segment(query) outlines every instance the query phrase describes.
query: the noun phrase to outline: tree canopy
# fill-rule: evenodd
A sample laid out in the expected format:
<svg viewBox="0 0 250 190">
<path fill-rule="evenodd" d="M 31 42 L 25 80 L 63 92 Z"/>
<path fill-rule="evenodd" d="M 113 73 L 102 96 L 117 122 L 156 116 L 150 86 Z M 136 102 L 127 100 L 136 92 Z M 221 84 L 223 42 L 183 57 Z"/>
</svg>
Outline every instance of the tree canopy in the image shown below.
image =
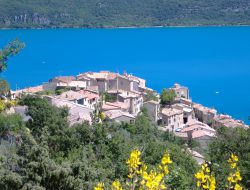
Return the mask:
<svg viewBox="0 0 250 190">
<path fill-rule="evenodd" d="M 19 53 L 21 49 L 23 49 L 25 45 L 23 45 L 25 44 L 18 39 L 16 39 L 8 43 L 8 45 L 2 49 L 0 49 L 0 72 L 2 72 L 7 69 L 7 63 L 10 57 L 11 57 Z"/>
<path fill-rule="evenodd" d="M 176 96 L 175 92 L 173 90 L 169 89 L 163 89 L 160 96 L 161 101 L 160 102 L 162 106 L 170 105 L 174 100 Z"/>
<path fill-rule="evenodd" d="M 239 158 L 239 167 L 242 174 L 242 181 L 243 185 L 248 186 L 249 186 L 250 172 L 249 167 L 250 169 L 250 128 L 246 129 L 235 127 L 237 128 L 231 128 L 221 127 L 217 132 L 217 138 L 210 144 L 209 153 L 209 157 L 211 158 L 211 162 L 214 163 L 215 168 L 214 169 L 217 175 L 220 176 L 217 181 L 218 181 L 218 186 L 220 186 L 222 190 L 226 183 L 225 178 L 222 177 L 228 172 L 228 168 L 225 166 L 229 163 L 227 163 L 227 159 L 232 153 L 236 154 Z"/>
<path fill-rule="evenodd" d="M 137 116 L 135 123 L 95 123 L 91 125 L 89 123 L 77 124 L 70 127 L 66 120 L 68 112 L 66 108 L 57 108 L 51 105 L 44 99 L 34 96 L 27 96 L 20 102 L 24 105 L 28 106 L 27 113 L 33 118 L 25 124 L 20 118 L 13 116 L 0 115 L 0 128 L 1 134 L 2 142 L 0 146 L 0 150 L 4 150 L 7 146 L 11 151 L 1 154 L 0 163 L 0 189 L 59 189 L 71 190 L 80 189 L 93 189 L 97 182 L 101 181 L 109 183 L 117 179 L 124 182 L 127 177 L 128 171 L 126 163 L 130 153 L 134 148 L 138 148 L 142 153 L 142 157 L 149 167 L 150 167 L 160 162 L 163 152 L 167 149 L 171 155 L 174 171 L 170 176 L 168 180 L 175 188 L 188 189 L 195 186 L 193 175 L 197 169 L 197 165 L 190 155 L 185 149 L 184 143 L 177 137 L 172 137 L 158 130 L 151 121 L 145 109 Z M 8 139 L 12 137 L 15 143 L 9 146 Z"/>
</svg>

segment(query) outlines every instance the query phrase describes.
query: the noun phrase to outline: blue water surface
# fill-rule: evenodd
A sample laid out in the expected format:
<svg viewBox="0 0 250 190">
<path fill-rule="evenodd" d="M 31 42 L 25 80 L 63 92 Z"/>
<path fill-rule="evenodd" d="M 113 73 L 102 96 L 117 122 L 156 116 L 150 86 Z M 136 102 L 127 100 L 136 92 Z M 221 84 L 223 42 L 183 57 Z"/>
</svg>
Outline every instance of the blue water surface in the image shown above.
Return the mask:
<svg viewBox="0 0 250 190">
<path fill-rule="evenodd" d="M 40 84 L 55 76 L 62 75 L 76 75 L 82 72 L 89 71 L 93 71 L 108 70 L 121 73 L 125 71 L 146 79 L 148 86 L 160 92 L 162 88 L 171 86 L 176 82 L 189 87 L 193 101 L 215 108 L 222 113 L 227 113 L 238 119 L 241 119 L 248 123 L 248 116 L 250 116 L 250 27 L 192 27 L 188 28 L 159 28 L 129 29 L 49 29 L 35 30 L 31 29 L 5 30 L 0 30 L 0 47 L 2 47 L 8 42 L 17 37 L 26 43 L 26 48 L 18 55 L 10 60 L 8 70 L 0 75 L 10 82 L 12 89 L 28 87 Z"/>
</svg>

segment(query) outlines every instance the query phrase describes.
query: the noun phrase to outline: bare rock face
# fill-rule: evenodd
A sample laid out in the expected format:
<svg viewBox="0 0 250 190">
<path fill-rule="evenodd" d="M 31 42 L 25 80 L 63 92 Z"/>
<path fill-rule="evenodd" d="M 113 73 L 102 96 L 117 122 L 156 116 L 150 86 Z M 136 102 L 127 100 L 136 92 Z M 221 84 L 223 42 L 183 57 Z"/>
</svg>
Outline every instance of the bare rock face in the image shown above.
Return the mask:
<svg viewBox="0 0 250 190">
<path fill-rule="evenodd" d="M 53 27 L 53 23 L 59 20 L 69 19 L 70 18 L 70 14 L 66 13 L 62 13 L 53 15 L 53 17 L 51 17 L 37 13 L 31 14 L 24 13 L 24 14 L 15 15 L 7 16 L 0 16 L 0 27 L 7 27 L 5 28 L 14 27 L 31 27 L 29 26 L 36 27 L 49 27 L 52 25 Z"/>
<path fill-rule="evenodd" d="M 46 26 L 50 25 L 51 21 L 48 17 L 35 13 L 31 15 L 29 14 L 23 14 L 11 16 L 8 16 L 0 17 L 0 22 L 1 24 L 6 26 L 7 27 L 11 26 L 24 25 L 25 27 L 25 24 L 33 24 L 37 25 Z"/>
</svg>

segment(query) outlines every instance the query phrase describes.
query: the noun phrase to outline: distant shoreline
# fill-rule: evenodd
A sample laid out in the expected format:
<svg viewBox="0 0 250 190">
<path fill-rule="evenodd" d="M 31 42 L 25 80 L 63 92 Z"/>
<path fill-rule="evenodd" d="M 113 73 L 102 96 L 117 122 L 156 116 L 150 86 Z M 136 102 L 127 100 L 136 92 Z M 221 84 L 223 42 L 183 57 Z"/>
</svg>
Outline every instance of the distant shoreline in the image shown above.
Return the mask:
<svg viewBox="0 0 250 190">
<path fill-rule="evenodd" d="M 0 30 L 35 30 L 52 29 L 91 29 L 89 30 L 94 29 L 138 29 L 155 28 L 197 28 L 214 27 L 250 27 L 250 23 L 249 25 L 244 25 L 238 24 L 240 25 L 175 25 L 165 26 L 161 25 L 157 26 L 127 26 L 109 27 L 110 26 L 102 27 L 76 27 L 78 26 L 72 27 L 34 27 L 18 27 L 0 28 Z"/>
</svg>

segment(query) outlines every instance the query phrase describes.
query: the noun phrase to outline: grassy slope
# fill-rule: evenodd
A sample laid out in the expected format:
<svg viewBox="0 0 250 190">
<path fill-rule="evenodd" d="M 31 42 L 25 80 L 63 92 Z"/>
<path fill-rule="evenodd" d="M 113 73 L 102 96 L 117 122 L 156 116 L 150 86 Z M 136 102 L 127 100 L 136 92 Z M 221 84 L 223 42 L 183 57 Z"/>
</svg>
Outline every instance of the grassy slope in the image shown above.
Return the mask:
<svg viewBox="0 0 250 190">
<path fill-rule="evenodd" d="M 250 24 L 250 0 L 10 0 L 0 0 L 0 27 L 68 27 L 72 26 L 89 27 L 103 27 L 126 26 L 143 26 L 166 25 L 192 25 L 201 24 L 205 25 L 216 24 Z M 26 21 L 23 20 L 24 14 L 28 15 Z"/>
</svg>

